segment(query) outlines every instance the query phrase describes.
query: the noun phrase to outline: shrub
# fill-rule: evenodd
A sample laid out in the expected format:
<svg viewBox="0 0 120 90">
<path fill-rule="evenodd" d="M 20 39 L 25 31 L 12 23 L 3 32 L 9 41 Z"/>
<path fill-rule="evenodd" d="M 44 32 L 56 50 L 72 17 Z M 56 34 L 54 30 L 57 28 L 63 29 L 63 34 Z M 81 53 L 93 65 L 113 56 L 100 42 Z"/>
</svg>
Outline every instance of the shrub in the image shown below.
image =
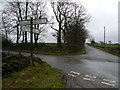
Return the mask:
<svg viewBox="0 0 120 90">
<path fill-rule="evenodd" d="M 80 45 L 69 44 L 65 47 L 71 52 L 78 52 L 83 48 L 81 47 L 80 46 Z"/>
<path fill-rule="evenodd" d="M 30 64 L 30 57 L 26 57 L 22 55 L 12 55 L 8 57 L 6 56 L 8 55 L 4 53 L 4 57 L 5 56 L 8 58 L 3 58 L 2 63 L 2 72 L 3 76 L 9 75 L 9 73 L 20 71 L 25 68 L 29 66 Z M 33 61 L 40 63 L 44 63 L 43 62 L 40 58 L 34 57 L 33 56 Z"/>
<path fill-rule="evenodd" d="M 2 69 L 3 75 L 6 75 L 15 71 L 19 71 L 23 69 L 28 66 L 29 66 L 29 58 L 27 58 L 21 55 L 16 55 L 3 59 L 3 63 L 2 61 L 3 65 L 2 63 Z M 4 53 L 4 55 L 5 55 L 5 54 Z M 7 56 L 7 55 L 6 54 L 6 56 Z"/>
</svg>

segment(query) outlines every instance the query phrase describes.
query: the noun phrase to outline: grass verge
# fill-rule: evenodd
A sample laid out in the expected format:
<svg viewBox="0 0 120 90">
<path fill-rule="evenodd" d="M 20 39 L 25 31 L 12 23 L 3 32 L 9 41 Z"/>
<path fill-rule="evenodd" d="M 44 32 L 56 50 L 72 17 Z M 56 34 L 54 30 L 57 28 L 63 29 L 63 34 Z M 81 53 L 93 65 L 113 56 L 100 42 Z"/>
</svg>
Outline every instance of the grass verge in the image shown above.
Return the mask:
<svg viewBox="0 0 120 90">
<path fill-rule="evenodd" d="M 35 66 L 33 66 L 35 67 L 29 66 L 20 71 L 13 72 L 5 76 L 3 75 L 2 87 L 5 88 L 64 88 L 64 84 L 63 75 L 54 68 L 52 67 L 48 64 L 42 61 L 39 63 L 35 62 Z"/>
<path fill-rule="evenodd" d="M 99 47 L 95 45 L 89 45 L 93 47 L 101 50 L 109 53 L 120 57 L 120 53 L 115 51 L 115 50 L 110 49 L 108 50 L 107 48 Z M 108 47 L 111 48 L 113 47 Z"/>
</svg>

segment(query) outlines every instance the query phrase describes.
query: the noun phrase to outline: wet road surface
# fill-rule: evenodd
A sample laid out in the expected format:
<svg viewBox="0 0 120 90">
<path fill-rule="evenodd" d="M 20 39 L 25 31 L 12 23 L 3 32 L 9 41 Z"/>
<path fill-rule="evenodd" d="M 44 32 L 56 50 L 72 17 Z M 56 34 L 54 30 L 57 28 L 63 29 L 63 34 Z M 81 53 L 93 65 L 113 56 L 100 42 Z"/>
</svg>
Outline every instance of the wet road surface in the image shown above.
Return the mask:
<svg viewBox="0 0 120 90">
<path fill-rule="evenodd" d="M 67 83 L 66 87 L 70 88 L 118 88 L 118 57 L 102 51 L 86 45 L 86 54 L 82 55 L 64 56 L 55 56 L 45 55 L 33 54 L 38 57 L 39 57 L 44 61 L 48 63 L 52 66 L 65 73 L 67 81 Z M 31 55 L 28 53 L 22 53 L 23 55 L 27 56 Z"/>
</svg>

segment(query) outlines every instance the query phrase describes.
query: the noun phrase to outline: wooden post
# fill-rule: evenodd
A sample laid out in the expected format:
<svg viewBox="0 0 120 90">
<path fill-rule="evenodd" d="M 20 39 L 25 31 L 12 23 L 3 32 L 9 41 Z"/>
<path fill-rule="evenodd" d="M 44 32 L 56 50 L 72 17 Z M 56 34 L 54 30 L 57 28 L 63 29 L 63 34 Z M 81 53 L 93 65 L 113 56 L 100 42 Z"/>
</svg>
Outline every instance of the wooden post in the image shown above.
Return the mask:
<svg viewBox="0 0 120 90">
<path fill-rule="evenodd" d="M 30 23 L 30 34 L 31 46 L 31 65 L 34 66 L 33 59 L 33 18 L 31 16 Z"/>
</svg>

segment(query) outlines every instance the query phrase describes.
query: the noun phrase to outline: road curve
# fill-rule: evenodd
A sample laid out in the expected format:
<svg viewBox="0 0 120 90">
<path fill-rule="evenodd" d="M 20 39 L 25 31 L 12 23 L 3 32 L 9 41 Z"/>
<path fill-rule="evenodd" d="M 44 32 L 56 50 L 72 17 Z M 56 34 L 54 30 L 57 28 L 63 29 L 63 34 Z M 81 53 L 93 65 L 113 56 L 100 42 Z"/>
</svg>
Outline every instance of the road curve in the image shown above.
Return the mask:
<svg viewBox="0 0 120 90">
<path fill-rule="evenodd" d="M 39 57 L 43 60 L 48 63 L 52 66 L 58 69 L 66 74 L 67 78 L 67 88 L 118 88 L 118 74 L 119 76 L 118 71 L 118 57 L 100 50 L 97 49 L 86 45 L 86 54 L 82 55 L 64 56 L 55 56 L 45 55 L 33 54 L 37 57 Z M 28 53 L 22 53 L 23 55 L 27 56 L 31 55 Z M 12 52 L 10 53 L 14 53 L 16 52 Z"/>
</svg>

